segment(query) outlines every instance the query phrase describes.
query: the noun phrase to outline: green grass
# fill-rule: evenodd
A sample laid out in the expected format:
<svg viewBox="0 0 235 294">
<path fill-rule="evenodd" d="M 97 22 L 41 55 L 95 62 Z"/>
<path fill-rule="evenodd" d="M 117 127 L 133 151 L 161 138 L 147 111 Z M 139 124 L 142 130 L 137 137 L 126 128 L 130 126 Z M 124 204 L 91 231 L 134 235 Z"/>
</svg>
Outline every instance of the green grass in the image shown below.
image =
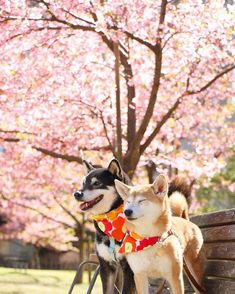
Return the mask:
<svg viewBox="0 0 235 294">
<path fill-rule="evenodd" d="M 17 269 L 0 267 L 0 293 L 3 294 L 67 294 L 74 277 L 76 271 L 52 270 L 26 270 L 26 271 Z M 84 283 L 79 285 L 76 285 L 74 289 L 73 294 L 85 294 L 87 289 L 88 283 L 88 278 L 85 274 Z M 94 294 L 101 294 L 101 284 L 98 278 L 93 291 Z"/>
</svg>

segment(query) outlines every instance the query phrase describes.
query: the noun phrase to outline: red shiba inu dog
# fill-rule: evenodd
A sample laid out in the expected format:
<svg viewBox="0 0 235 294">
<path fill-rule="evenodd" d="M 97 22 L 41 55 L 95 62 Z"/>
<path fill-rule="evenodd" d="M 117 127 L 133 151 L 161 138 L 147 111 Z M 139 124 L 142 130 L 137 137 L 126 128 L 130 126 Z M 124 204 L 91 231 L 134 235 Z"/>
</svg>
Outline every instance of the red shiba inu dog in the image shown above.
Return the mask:
<svg viewBox="0 0 235 294">
<path fill-rule="evenodd" d="M 199 228 L 191 222 L 182 218 L 172 216 L 172 212 L 170 206 L 170 199 L 168 196 L 168 185 L 167 180 L 164 175 L 159 175 L 156 179 L 153 184 L 137 186 L 129 186 L 115 179 L 115 185 L 119 195 L 124 199 L 124 212 L 126 221 L 127 232 L 119 252 L 125 253 L 128 262 L 133 272 L 138 294 L 148 294 L 148 279 L 163 278 L 169 282 L 173 294 L 184 294 L 183 271 L 183 264 L 185 263 L 189 272 L 192 276 L 191 280 L 196 288 L 196 293 L 202 293 L 204 289 L 200 286 L 203 278 L 205 259 L 202 234 Z"/>
</svg>

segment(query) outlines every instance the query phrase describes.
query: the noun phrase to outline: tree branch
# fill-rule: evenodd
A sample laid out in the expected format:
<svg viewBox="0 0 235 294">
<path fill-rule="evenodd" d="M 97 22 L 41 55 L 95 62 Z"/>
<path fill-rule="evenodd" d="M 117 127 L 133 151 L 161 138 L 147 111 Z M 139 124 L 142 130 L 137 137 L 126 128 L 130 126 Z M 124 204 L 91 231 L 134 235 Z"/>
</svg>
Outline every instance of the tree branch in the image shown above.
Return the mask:
<svg viewBox="0 0 235 294">
<path fill-rule="evenodd" d="M 132 67 L 129 60 L 129 51 L 126 50 L 120 42 L 119 41 L 119 45 L 125 52 L 125 54 L 120 50 L 119 49 L 120 61 L 124 69 L 124 75 L 126 83 L 127 88 L 128 108 L 128 112 L 127 110 L 128 115 L 127 122 L 128 120 L 127 127 L 127 135 L 128 145 L 129 147 L 132 143 L 136 133 L 136 111 L 134 107 L 133 106 L 133 100 L 136 96 L 135 87 L 133 83 L 133 74 Z M 114 44 L 112 40 L 108 39 L 108 38 L 104 33 L 99 31 L 100 32 L 97 32 L 101 37 L 103 41 L 114 54 Z M 93 18 L 96 22 L 98 19 L 95 13 L 93 11 L 92 13 Z M 113 154 L 115 153 L 114 149 L 113 151 L 112 149 Z"/>
<path fill-rule="evenodd" d="M 180 105 L 181 101 L 181 100 L 185 94 L 182 95 L 176 99 L 176 101 L 173 105 L 162 118 L 157 124 L 156 128 L 153 131 L 143 144 L 141 145 L 140 150 L 141 156 L 143 153 L 146 149 L 151 143 L 152 141 L 159 132 L 160 131 L 162 127 L 166 122 L 172 115 L 178 107 Z"/>
<path fill-rule="evenodd" d="M 0 137 L 0 140 L 2 140 L 6 142 L 15 142 L 16 143 L 20 141 L 20 139 L 16 138 L 6 138 Z"/>
<path fill-rule="evenodd" d="M 116 95 L 116 128 L 117 148 L 117 153 L 118 157 L 117 158 L 120 162 L 122 165 L 122 134 L 121 115 L 121 110 L 120 91 L 120 78 L 119 74 L 120 68 L 120 53 L 118 44 L 114 44 L 115 64 L 115 75 Z"/>
<path fill-rule="evenodd" d="M 165 48 L 168 43 L 175 35 L 182 34 L 191 33 L 188 31 L 183 32 L 177 31 L 175 32 L 173 32 L 164 42 L 162 46 L 162 50 Z"/>
<path fill-rule="evenodd" d="M 139 160 L 140 155 L 140 143 L 143 138 L 148 126 L 153 114 L 154 109 L 160 84 L 161 73 L 162 63 L 162 57 L 161 38 L 160 33 L 162 29 L 161 26 L 164 22 L 166 13 L 167 0 L 162 0 L 160 14 L 158 31 L 157 32 L 157 41 L 154 47 L 155 59 L 155 67 L 154 72 L 153 83 L 148 104 L 145 114 L 139 128 L 133 141 L 131 145 L 128 149 L 124 159 L 125 163 L 125 166 L 133 172 Z"/>
<path fill-rule="evenodd" d="M 166 9 L 168 2 L 167 0 L 162 0 L 161 5 L 160 11 L 159 22 L 157 32 L 157 38 L 155 47 L 160 46 L 162 41 L 162 35 L 161 37 L 162 29 L 162 25 L 164 24 L 166 13 Z"/>
<path fill-rule="evenodd" d="M 159 29 L 161 30 L 160 26 L 164 23 L 165 19 L 166 11 L 166 7 L 168 3 L 168 1 L 166 0 L 162 0 L 161 5 L 160 13 L 159 22 L 159 26 L 158 31 Z"/>
<path fill-rule="evenodd" d="M 78 226 L 80 226 L 81 225 L 79 221 L 78 220 L 75 215 L 72 214 L 70 210 L 65 207 L 54 195 L 53 197 L 54 199 L 59 206 L 73 219 L 77 225 Z"/>
<path fill-rule="evenodd" d="M 135 143 L 139 144 L 142 139 L 144 135 L 148 125 L 152 117 L 157 97 L 158 90 L 160 85 L 161 70 L 162 62 L 162 50 L 159 43 L 157 43 L 155 47 L 155 68 L 153 84 L 152 88 L 148 105 L 146 111 L 145 115 L 137 133 Z M 166 12 L 167 0 L 162 0 L 161 7 L 158 32 L 162 30 L 160 26 L 164 23 Z M 160 40 L 159 37 L 158 40 Z"/>
<path fill-rule="evenodd" d="M 140 153 L 142 154 L 151 143 L 152 141 L 159 132 L 168 119 L 169 119 L 181 103 L 183 97 L 189 96 L 200 93 L 204 91 L 208 88 L 214 83 L 221 77 L 231 71 L 235 68 L 235 65 L 233 65 L 228 67 L 224 70 L 218 74 L 206 84 L 198 90 L 196 91 L 192 91 L 188 90 L 189 84 L 189 77 L 187 80 L 186 86 L 186 90 L 181 96 L 177 98 L 175 103 L 173 105 L 168 111 L 157 124 L 156 127 L 150 135 L 146 140 L 145 143 L 142 144 L 140 148 Z"/>
<path fill-rule="evenodd" d="M 108 132 L 104 119 L 102 111 L 100 111 L 100 116 L 102 123 L 106 138 L 109 144 L 110 149 L 112 152 L 114 157 L 117 158 L 117 155 L 114 148 L 112 143 L 109 137 Z"/>
<path fill-rule="evenodd" d="M 129 61 L 129 57 L 128 52 L 124 46 L 119 42 L 120 48 L 125 51 L 123 52 L 119 49 L 120 57 L 120 61 L 124 68 L 125 79 L 127 87 L 128 97 L 128 137 L 128 141 L 129 145 L 132 142 L 136 132 L 136 119 L 135 108 L 133 108 L 132 102 L 135 97 L 135 88 L 133 84 L 133 74 L 131 65 Z M 50 14 L 51 18 L 45 19 L 35 19 L 35 21 L 42 20 L 40 21 L 55 22 L 61 23 L 70 28 L 78 30 L 89 31 L 97 33 L 101 37 L 103 41 L 114 54 L 114 45 L 113 41 L 106 36 L 104 32 L 95 30 L 95 23 L 94 24 L 90 22 L 88 23 L 93 26 L 86 26 L 74 24 L 67 21 L 59 19 L 50 9 L 50 4 L 43 0 L 39 1 L 46 6 L 47 10 Z M 126 31 L 126 35 L 130 38 L 134 40 L 138 41 L 143 44 L 152 47 L 149 49 L 153 49 L 153 45 L 144 41 L 130 33 Z M 98 20 L 96 14 L 92 11 L 92 16 L 95 22 Z M 78 18 L 77 16 L 73 15 L 71 16 Z M 70 12 L 66 11 L 66 12 L 71 14 Z M 85 21 L 83 18 L 81 21 Z M 20 18 L 23 19 L 25 18 Z M 59 27 L 62 28 L 64 27 Z"/>
<path fill-rule="evenodd" d="M 202 87 L 198 90 L 192 91 L 194 90 L 188 90 L 187 93 L 188 95 L 192 95 L 200 93 L 204 91 L 208 88 L 221 77 L 231 71 L 235 68 L 235 64 L 232 65 L 228 67 L 224 70 L 218 74 L 212 79 Z"/>
<path fill-rule="evenodd" d="M 112 29 L 116 31 L 120 30 L 122 32 L 129 38 L 132 40 L 136 41 L 142 45 L 143 45 L 149 48 L 150 50 L 154 51 L 155 49 L 154 45 L 149 42 L 145 40 L 143 40 L 143 39 L 128 31 L 124 30 L 121 29 L 116 26 L 112 25 L 107 28 Z"/>
<path fill-rule="evenodd" d="M 57 220 L 49 216 L 42 212 L 37 210 L 37 209 L 32 207 L 25 204 L 20 203 L 16 201 L 12 201 L 11 199 L 6 197 L 6 196 L 1 193 L 0 193 L 3 199 L 10 202 L 14 205 L 19 206 L 24 208 L 29 209 L 36 212 L 41 215 L 45 218 L 54 222 L 61 224 L 66 227 L 69 228 L 75 229 L 74 228 L 74 227 L 70 225 L 69 224 L 59 220 Z"/>
<path fill-rule="evenodd" d="M 36 133 L 28 132 L 24 131 L 12 130 L 8 130 L 0 129 L 0 134 L 1 132 L 4 133 L 9 134 L 7 133 L 19 134 L 34 135 L 36 135 Z"/>
<path fill-rule="evenodd" d="M 0 129 L 0 133 L 9 134 L 22 134 L 31 135 L 35 135 L 34 133 L 28 132 L 20 132 L 16 130 L 8 130 Z M 3 138 L 5 137 L 0 137 L 0 140 L 7 142 L 19 142 L 20 140 L 21 139 L 15 137 L 11 137 Z"/>
<path fill-rule="evenodd" d="M 74 17 L 74 18 L 86 23 L 90 25 L 95 26 L 95 23 L 92 22 L 82 18 L 74 14 L 67 10 L 62 8 L 62 12 L 63 11 L 67 13 L 71 16 Z"/>
<path fill-rule="evenodd" d="M 52 157 L 57 158 L 63 159 L 69 162 L 76 162 L 80 164 L 82 164 L 83 161 L 81 157 L 80 156 L 76 156 L 72 155 L 58 153 L 47 149 L 45 148 L 34 146 L 32 146 L 32 148 L 46 155 L 48 155 Z"/>
<path fill-rule="evenodd" d="M 79 156 L 71 155 L 67 154 L 63 154 L 49 150 L 48 149 L 36 146 L 30 146 L 34 149 L 46 155 L 48 155 L 55 158 L 60 158 L 65 160 L 69 162 L 76 162 L 80 164 L 82 164 L 82 158 Z M 9 138 L 0 137 L 0 140 L 11 143 L 17 143 L 21 141 L 23 141 L 22 140 L 16 137 L 7 137 Z M 0 129 L 0 132 L 7 133 L 23 134 L 32 135 L 37 135 L 34 133 L 26 132 L 22 132 L 15 130 L 4 130 Z M 110 150 L 110 146 L 109 145 L 105 145 L 100 147 L 100 146 L 92 148 L 89 148 L 89 150 L 98 151 L 102 149 L 103 150 Z M 87 146 L 83 148 L 81 148 L 83 151 L 88 150 Z M 59 140 L 59 142 L 63 143 L 64 142 Z"/>
<path fill-rule="evenodd" d="M 52 27 L 48 26 L 46 27 L 42 27 L 35 29 L 31 29 L 25 32 L 19 33 L 8 38 L 9 39 L 4 40 L 4 43 L 8 42 L 18 37 L 30 35 L 33 32 L 39 32 L 45 30 L 57 30 L 66 29 L 63 27 Z"/>
<path fill-rule="evenodd" d="M 78 24 L 74 24 L 65 20 L 60 19 L 57 17 L 51 12 L 50 13 L 51 17 L 49 18 L 30 18 L 26 17 L 10 16 L 6 17 L 2 20 L 0 22 L 3 22 L 11 20 L 30 20 L 34 21 L 51 22 L 57 22 L 63 24 L 68 27 L 74 29 L 86 31 L 95 32 L 95 27 L 87 26 Z"/>
<path fill-rule="evenodd" d="M 138 37 L 131 33 L 127 31 L 124 31 L 124 32 L 126 35 L 128 37 L 133 40 L 134 40 L 147 47 L 152 51 L 154 51 L 154 45 L 153 45 L 149 42 L 140 38 L 141 37 Z"/>
</svg>

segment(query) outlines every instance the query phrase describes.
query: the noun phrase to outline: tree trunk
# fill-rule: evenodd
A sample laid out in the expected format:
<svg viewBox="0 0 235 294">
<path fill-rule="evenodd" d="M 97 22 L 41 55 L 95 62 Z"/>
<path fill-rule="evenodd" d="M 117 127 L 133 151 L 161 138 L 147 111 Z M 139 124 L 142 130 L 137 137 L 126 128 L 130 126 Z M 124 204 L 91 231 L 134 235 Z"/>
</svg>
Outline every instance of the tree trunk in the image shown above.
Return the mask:
<svg viewBox="0 0 235 294">
<path fill-rule="evenodd" d="M 138 150 L 139 149 L 135 149 L 134 151 L 133 149 L 131 153 L 127 153 L 123 160 L 123 168 L 126 173 L 127 173 L 131 180 L 133 176 L 137 166 L 140 158 L 140 154 Z"/>
<path fill-rule="evenodd" d="M 118 157 L 118 159 L 122 165 L 122 133 L 121 114 L 121 106 L 120 87 L 120 69 L 119 71 L 120 65 L 120 59 L 119 48 L 118 44 L 115 43 L 114 45 L 115 61 L 115 75 L 116 95 L 116 136 L 117 148 L 116 152 Z"/>
</svg>

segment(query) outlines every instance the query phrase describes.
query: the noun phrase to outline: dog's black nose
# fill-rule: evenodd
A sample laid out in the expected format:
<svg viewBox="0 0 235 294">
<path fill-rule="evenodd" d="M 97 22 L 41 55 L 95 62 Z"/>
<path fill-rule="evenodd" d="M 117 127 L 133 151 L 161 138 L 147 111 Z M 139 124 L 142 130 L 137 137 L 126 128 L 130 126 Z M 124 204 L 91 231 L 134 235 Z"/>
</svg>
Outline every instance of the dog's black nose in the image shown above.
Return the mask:
<svg viewBox="0 0 235 294">
<path fill-rule="evenodd" d="M 83 192 L 79 191 L 77 191 L 74 193 L 74 197 L 78 200 L 80 200 L 83 196 Z"/>
<path fill-rule="evenodd" d="M 127 217 L 130 216 L 131 216 L 131 215 L 133 212 L 134 211 L 130 209 L 126 209 L 124 212 L 124 213 Z"/>
</svg>

